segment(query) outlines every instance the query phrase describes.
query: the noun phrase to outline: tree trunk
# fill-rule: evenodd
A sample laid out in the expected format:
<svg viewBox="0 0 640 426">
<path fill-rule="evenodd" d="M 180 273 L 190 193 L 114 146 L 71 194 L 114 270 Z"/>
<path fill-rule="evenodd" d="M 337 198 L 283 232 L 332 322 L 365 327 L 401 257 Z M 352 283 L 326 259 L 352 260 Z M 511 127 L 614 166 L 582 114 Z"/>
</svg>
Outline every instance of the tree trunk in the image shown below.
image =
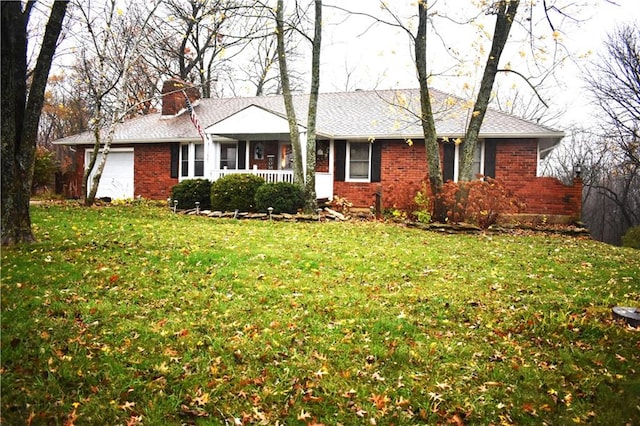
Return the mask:
<svg viewBox="0 0 640 426">
<path fill-rule="evenodd" d="M 513 0 L 509 2 L 501 1 L 499 5 L 491 50 L 489 54 L 478 94 L 465 136 L 460 162 L 459 179 L 465 181 L 471 180 L 474 153 L 476 149 L 479 132 L 487 109 L 498 68 L 500 57 L 503 51 L 510 32 L 511 26 L 514 21 L 517 10 L 519 4 L 519 0 Z"/>
<path fill-rule="evenodd" d="M 434 210 L 434 219 L 441 220 L 445 217 L 439 201 L 439 195 L 443 186 L 443 182 L 438 141 L 432 109 L 428 84 L 428 78 L 426 60 L 427 6 L 426 2 L 418 2 L 418 11 L 419 21 L 418 28 L 415 40 L 415 60 L 420 89 L 421 121 L 423 132 L 427 159 L 430 188 L 433 196 Z"/>
<path fill-rule="evenodd" d="M 312 213 L 317 207 L 317 198 L 315 189 L 316 177 L 316 125 L 318 96 L 320 81 L 320 60 L 321 44 L 322 22 L 322 0 L 315 0 L 315 26 L 312 50 L 312 72 L 311 89 L 308 108 L 307 143 L 306 150 L 307 154 L 305 188 L 305 198 L 306 196 L 305 209 Z"/>
<path fill-rule="evenodd" d="M 22 2 L 1 2 L 1 125 L 2 131 L 1 154 L 2 177 L 1 188 L 1 245 L 7 245 L 33 241 L 29 205 L 33 175 L 37 134 L 47 80 L 66 12 L 68 1 L 53 2 L 35 67 L 31 79 L 31 85 L 27 87 L 27 28 L 30 12 L 36 2 L 28 2 L 22 11 Z"/>
<path fill-rule="evenodd" d="M 89 166 L 85 171 L 85 175 L 83 181 L 85 187 L 83 192 L 86 196 L 84 202 L 84 206 L 90 206 L 94 204 L 98 188 L 110 150 L 114 135 L 116 126 L 119 121 L 117 117 L 118 112 L 116 111 L 112 119 L 102 152 L 102 155 L 93 178 L 91 181 L 91 187 L 88 188 L 89 175 L 93 169 L 100 151 L 100 128 L 95 131 L 96 141 Z"/>
<path fill-rule="evenodd" d="M 277 4 L 276 19 L 276 25 L 277 47 L 281 81 L 285 106 L 290 133 L 293 154 L 294 158 L 293 163 L 293 173 L 294 183 L 304 189 L 304 180 L 302 156 L 299 130 L 291 92 L 286 56 L 284 37 L 284 10 L 283 0 L 278 0 Z"/>
<path fill-rule="evenodd" d="M 84 206 L 90 206 L 94 204 L 95 193 L 93 199 L 90 199 L 90 192 L 89 179 L 91 171 L 94 169 L 98 157 L 101 144 L 101 137 L 100 128 L 96 126 L 93 130 L 95 140 L 94 145 L 93 151 L 89 159 L 89 163 L 84 165 L 84 169 L 83 176 L 81 193 Z M 97 113 L 99 116 L 99 112 Z"/>
</svg>

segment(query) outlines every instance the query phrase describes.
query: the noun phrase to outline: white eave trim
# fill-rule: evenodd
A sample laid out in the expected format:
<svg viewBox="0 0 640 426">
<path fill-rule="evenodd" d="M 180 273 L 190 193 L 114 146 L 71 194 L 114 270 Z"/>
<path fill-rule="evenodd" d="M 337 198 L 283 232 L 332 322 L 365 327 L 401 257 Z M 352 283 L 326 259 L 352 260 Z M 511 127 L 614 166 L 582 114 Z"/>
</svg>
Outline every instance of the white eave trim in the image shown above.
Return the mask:
<svg viewBox="0 0 640 426">
<path fill-rule="evenodd" d="M 564 132 L 556 132 L 552 133 L 518 133 L 514 134 L 494 133 L 479 134 L 478 139 L 548 139 L 560 141 L 565 136 Z M 360 135 L 334 135 L 329 137 L 338 140 L 369 140 L 373 138 L 377 140 L 422 139 L 423 139 L 425 135 L 421 134 L 382 134 Z M 438 139 L 447 138 L 451 139 L 460 138 L 464 139 L 465 134 L 461 133 L 459 134 L 454 133 L 450 134 L 437 134 Z"/>
<path fill-rule="evenodd" d="M 175 142 L 196 142 L 202 140 L 198 137 L 183 137 L 181 138 L 168 138 L 146 139 L 136 139 L 116 140 L 112 141 L 111 145 L 138 144 L 168 143 Z M 52 144 L 57 145 L 75 146 L 78 145 L 94 145 L 96 141 L 92 140 L 78 140 L 66 142 L 63 140 L 57 140 L 52 142 Z M 102 147 L 105 144 L 101 144 Z"/>
</svg>

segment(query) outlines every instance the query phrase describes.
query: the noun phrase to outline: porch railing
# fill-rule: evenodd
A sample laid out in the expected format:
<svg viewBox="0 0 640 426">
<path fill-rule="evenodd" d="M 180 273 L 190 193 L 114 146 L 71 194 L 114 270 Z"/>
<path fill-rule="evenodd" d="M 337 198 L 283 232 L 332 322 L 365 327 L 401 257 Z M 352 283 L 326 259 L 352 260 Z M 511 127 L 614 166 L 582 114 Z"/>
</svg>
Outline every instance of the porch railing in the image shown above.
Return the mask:
<svg viewBox="0 0 640 426">
<path fill-rule="evenodd" d="M 250 169 L 224 169 L 222 170 L 214 170 L 212 173 L 211 180 L 214 181 L 225 176 L 233 174 L 250 174 L 258 176 L 264 179 L 268 183 L 284 182 L 293 183 L 293 170 L 272 170 Z"/>
</svg>

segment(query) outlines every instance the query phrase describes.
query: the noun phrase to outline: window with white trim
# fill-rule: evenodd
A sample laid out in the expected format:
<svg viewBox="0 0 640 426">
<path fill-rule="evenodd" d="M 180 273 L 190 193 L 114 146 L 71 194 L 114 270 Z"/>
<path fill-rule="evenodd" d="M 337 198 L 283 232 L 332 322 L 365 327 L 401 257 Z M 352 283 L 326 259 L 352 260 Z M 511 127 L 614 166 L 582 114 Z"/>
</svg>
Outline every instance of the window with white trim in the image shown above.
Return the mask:
<svg viewBox="0 0 640 426">
<path fill-rule="evenodd" d="M 443 175 L 445 181 L 449 180 L 458 181 L 460 174 L 460 164 L 463 151 L 463 144 L 446 144 L 444 148 L 445 152 L 443 162 Z M 486 171 L 485 168 L 486 157 L 488 154 L 485 150 L 485 141 L 479 140 L 476 145 L 476 148 L 474 152 L 472 164 L 472 179 L 476 179 L 476 175 L 490 175 L 496 172 L 492 171 Z M 493 151 L 493 156 L 495 156 L 495 151 Z"/>
<path fill-rule="evenodd" d="M 478 141 L 474 153 L 472 165 L 472 178 L 475 179 L 478 174 L 483 174 L 484 168 L 484 141 Z"/>
<path fill-rule="evenodd" d="M 180 178 L 199 178 L 204 177 L 204 143 L 188 143 L 186 144 L 182 144 L 180 148 Z"/>
<path fill-rule="evenodd" d="M 348 180 L 353 181 L 369 181 L 370 177 L 371 151 L 371 143 L 367 142 L 359 143 L 348 142 L 346 163 L 347 167 L 346 174 Z"/>
</svg>

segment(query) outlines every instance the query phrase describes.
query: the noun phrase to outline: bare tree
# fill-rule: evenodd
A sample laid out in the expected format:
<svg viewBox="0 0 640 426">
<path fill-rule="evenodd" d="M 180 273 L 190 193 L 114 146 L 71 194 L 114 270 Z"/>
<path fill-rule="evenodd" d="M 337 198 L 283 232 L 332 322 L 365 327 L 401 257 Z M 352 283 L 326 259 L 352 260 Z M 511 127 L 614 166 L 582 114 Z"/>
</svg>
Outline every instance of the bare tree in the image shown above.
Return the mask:
<svg viewBox="0 0 640 426">
<path fill-rule="evenodd" d="M 607 52 L 593 63 L 591 71 L 586 72 L 585 78 L 588 88 L 600 113 L 595 121 L 597 126 L 590 129 L 570 129 L 570 137 L 551 153 L 544 165 L 544 173 L 554 175 L 566 181 L 572 179 L 579 164 L 584 185 L 583 200 L 583 219 L 595 239 L 613 244 L 620 244 L 621 237 L 628 228 L 640 224 L 640 38 L 637 24 L 628 24 L 620 27 L 610 34 L 605 44 Z"/>
<path fill-rule="evenodd" d="M 460 170 L 459 175 L 461 180 L 470 180 L 472 176 L 474 153 L 476 149 L 479 132 L 488 106 L 496 77 L 499 70 L 499 63 L 516 16 L 519 5 L 519 0 L 501 1 L 494 4 L 490 12 L 496 15 L 496 20 L 491 48 L 487 58 L 477 96 L 466 131 L 460 162 Z"/>
<path fill-rule="evenodd" d="M 589 184 L 589 190 L 595 194 L 593 201 L 587 198 L 585 204 L 588 213 L 599 210 L 603 216 L 599 224 L 597 218 L 584 218 L 593 230 L 598 224 L 602 231 L 599 236 L 602 240 L 616 244 L 620 244 L 620 238 L 629 227 L 640 225 L 640 27 L 635 23 L 620 26 L 610 34 L 606 42 L 606 56 L 601 57 L 592 71 L 587 73 L 586 80 L 595 101 L 604 115 L 604 130 L 600 139 L 600 149 L 605 160 L 597 175 Z"/>
<path fill-rule="evenodd" d="M 391 9 L 390 2 L 379 2 L 381 8 L 389 19 L 367 12 L 353 12 L 339 6 L 331 6 L 344 12 L 370 17 L 375 24 L 388 25 L 399 29 L 408 35 L 413 49 L 417 76 L 420 87 L 420 111 L 418 117 L 422 124 L 425 142 L 430 185 L 432 194 L 438 194 L 443 182 L 437 135 L 433 116 L 435 112 L 431 103 L 429 94 L 430 80 L 439 74 L 433 70 L 440 65 L 427 63 L 427 48 L 431 49 L 438 45 L 442 45 L 444 54 L 458 64 L 440 71 L 444 75 L 450 75 L 454 70 L 462 68 L 467 61 L 458 49 L 447 45 L 447 35 L 456 31 L 451 27 L 460 26 L 468 26 L 479 21 L 482 14 L 495 17 L 495 24 L 492 32 L 481 30 L 482 36 L 491 41 L 491 50 L 484 55 L 481 48 L 476 48 L 478 55 L 475 66 L 481 76 L 478 90 L 475 96 L 475 101 L 464 103 L 466 108 L 470 107 L 465 137 L 457 142 L 464 142 L 459 168 L 459 180 L 470 180 L 472 172 L 473 155 L 476 149 L 478 135 L 499 73 L 512 74 L 525 80 L 530 88 L 536 93 L 537 89 L 535 82 L 539 83 L 552 74 L 556 64 L 565 59 L 567 55 L 558 53 L 560 34 L 553 21 L 554 15 L 560 15 L 563 20 L 570 20 L 568 9 L 560 8 L 554 3 L 546 1 L 539 5 L 527 2 L 525 6 L 521 6 L 518 0 L 502 0 L 487 2 L 479 2 L 478 14 L 456 19 L 452 17 L 455 11 L 437 9 L 437 3 L 417 2 L 417 29 L 414 34 L 416 16 L 408 18 L 397 11 Z M 543 66 L 534 61 L 530 71 L 535 72 L 534 76 L 517 71 L 508 63 L 501 66 L 501 58 L 515 23 L 528 34 L 528 45 L 532 52 L 531 58 L 539 58 L 546 50 L 537 44 L 540 37 L 534 37 L 534 20 L 537 25 L 541 15 L 547 29 L 551 31 L 556 48 L 549 53 L 552 58 L 550 66 Z M 436 19 L 445 21 L 447 25 L 442 27 L 436 24 Z M 524 8 L 521 20 L 517 20 L 519 8 Z M 427 43 L 427 34 L 433 34 L 434 38 Z M 436 205 L 435 218 L 439 216 Z M 482 66 L 480 56 L 485 58 Z M 401 109 L 406 109 L 403 105 L 399 105 Z"/>
<path fill-rule="evenodd" d="M 245 52 L 247 52 L 248 62 L 237 68 L 236 73 L 240 75 L 236 80 L 255 88 L 254 96 L 273 95 L 282 94 L 282 86 L 279 71 L 276 31 L 272 31 L 264 37 L 253 40 Z M 304 87 L 304 75 L 297 70 L 297 63 L 300 58 L 300 37 L 293 37 L 293 31 L 287 31 L 285 27 L 285 49 L 286 53 L 290 88 L 291 92 L 301 92 Z"/>
<path fill-rule="evenodd" d="M 39 123 L 49 71 L 51 67 L 67 9 L 68 1 L 54 2 L 50 10 L 44 33 L 41 40 L 34 69 L 29 68 L 28 58 L 30 41 L 28 27 L 36 5 L 36 0 L 25 2 L 2 2 L 1 7 L 1 118 L 2 134 L 1 157 L 2 180 L 1 189 L 1 245 L 8 245 L 33 241 L 29 207 Z"/>
<path fill-rule="evenodd" d="M 310 97 L 308 106 L 307 123 L 306 164 L 305 189 L 306 201 L 306 211 L 313 212 L 317 206 L 317 200 L 315 188 L 316 150 L 316 125 L 318 98 L 320 83 L 320 64 L 322 25 L 322 0 L 315 0 L 314 21 L 314 34 L 311 40 L 312 48 L 311 81 Z"/>
<path fill-rule="evenodd" d="M 154 21 L 154 45 L 149 60 L 162 76 L 177 76 L 186 81 L 199 82 L 202 89 L 202 97 L 207 98 L 211 97 L 215 90 L 212 86 L 223 74 L 229 73 L 231 67 L 227 66 L 229 61 L 238 54 L 255 38 L 264 37 L 265 8 L 255 0 L 215 0 L 211 1 L 191 0 L 167 0 L 163 2 L 162 9 Z"/>
<path fill-rule="evenodd" d="M 594 100 L 604 114 L 614 143 L 615 150 L 624 163 L 640 164 L 640 157 L 638 147 L 640 135 L 640 27 L 636 23 L 622 26 L 609 35 L 606 45 L 607 56 L 600 59 L 593 71 L 587 74 L 586 80 L 592 92 Z"/>
<path fill-rule="evenodd" d="M 80 133 L 88 129 L 89 116 L 86 99 L 79 86 L 68 83 L 69 78 L 64 75 L 53 75 L 48 80 L 48 89 L 46 90 L 40 123 L 40 128 L 38 140 L 38 145 L 45 147 L 48 149 L 54 148 L 51 143 L 54 140 L 59 139 L 74 134 Z"/>
<path fill-rule="evenodd" d="M 79 83 L 83 84 L 89 95 L 92 116 L 90 125 L 94 138 L 94 147 L 84 172 L 82 192 L 85 205 L 93 205 L 101 177 L 106 163 L 117 124 L 129 114 L 128 105 L 130 98 L 129 87 L 133 65 L 142 55 L 146 29 L 160 2 L 146 6 L 141 3 L 131 3 L 126 11 L 119 8 L 117 0 L 110 0 L 100 4 L 78 2 L 77 6 L 82 26 L 88 32 L 79 34 L 79 63 L 76 71 L 79 77 Z M 97 163 L 97 167 L 90 184 L 89 179 Z"/>
<path fill-rule="evenodd" d="M 303 171 L 302 150 L 297 119 L 292 97 L 285 44 L 285 31 L 284 8 L 283 0 L 278 0 L 276 14 L 276 25 L 277 47 L 280 75 L 286 112 L 288 120 L 294 160 L 294 182 L 304 189 L 306 202 L 304 207 L 309 211 L 313 211 L 316 205 L 315 178 L 316 121 L 318 97 L 320 82 L 320 62 L 322 23 L 322 0 L 314 0 L 314 17 L 313 21 L 314 31 L 313 36 L 308 36 L 299 28 L 293 28 L 310 41 L 312 47 L 311 86 L 308 108 L 306 142 L 306 175 Z M 296 1 L 296 13 L 298 17 L 297 22 L 302 22 L 300 9 Z"/>
<path fill-rule="evenodd" d="M 524 90 L 514 86 L 510 88 L 496 82 L 494 91 L 496 95 L 492 103 L 495 108 L 501 111 L 548 127 L 557 128 L 561 119 L 566 112 L 566 109 L 558 109 L 550 108 L 550 105 L 543 99 L 552 99 L 552 90 L 546 90 L 541 87 L 535 88 L 540 96 L 537 96 L 529 90 Z"/>
<path fill-rule="evenodd" d="M 289 126 L 293 157 L 293 166 L 294 182 L 302 188 L 304 187 L 304 178 L 302 156 L 302 151 L 298 126 L 298 122 L 293 102 L 290 83 L 285 45 L 285 33 L 284 4 L 283 0 L 278 0 L 276 8 L 276 26 L 277 48 L 279 64 L 280 77 L 285 107 Z"/>
</svg>

